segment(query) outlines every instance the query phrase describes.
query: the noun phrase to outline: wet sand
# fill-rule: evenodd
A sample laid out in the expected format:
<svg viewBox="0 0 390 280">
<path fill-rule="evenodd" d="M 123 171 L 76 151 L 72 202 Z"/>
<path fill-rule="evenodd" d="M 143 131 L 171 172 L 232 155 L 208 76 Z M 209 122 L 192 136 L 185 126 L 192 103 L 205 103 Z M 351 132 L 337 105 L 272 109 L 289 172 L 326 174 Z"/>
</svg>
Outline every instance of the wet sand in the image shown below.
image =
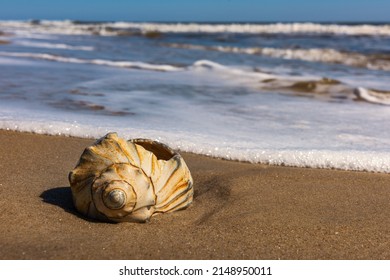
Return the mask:
<svg viewBox="0 0 390 280">
<path fill-rule="evenodd" d="M 193 206 L 183 211 L 156 216 L 148 223 L 140 224 L 127 223 L 111 224 L 89 220 L 77 214 L 72 202 L 67 174 L 75 165 L 84 148 L 95 140 L 0 131 L 0 241 L 0 259 L 390 259 L 390 175 L 370 173 L 271 166 L 236 162 L 217 159 L 186 153 L 182 153 L 193 175 L 195 193 Z"/>
</svg>

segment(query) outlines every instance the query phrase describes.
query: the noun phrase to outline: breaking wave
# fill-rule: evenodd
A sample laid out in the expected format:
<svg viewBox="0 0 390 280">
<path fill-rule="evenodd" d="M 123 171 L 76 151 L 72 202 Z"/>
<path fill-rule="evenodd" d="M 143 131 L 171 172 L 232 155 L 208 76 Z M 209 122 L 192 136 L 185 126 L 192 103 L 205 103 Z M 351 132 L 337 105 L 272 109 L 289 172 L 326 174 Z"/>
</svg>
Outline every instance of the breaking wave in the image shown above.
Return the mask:
<svg viewBox="0 0 390 280">
<path fill-rule="evenodd" d="M 390 92 L 382 90 L 354 87 L 341 81 L 328 78 L 303 76 L 293 76 L 273 74 L 242 68 L 223 65 L 209 60 L 199 60 L 190 65 L 181 67 L 165 64 L 152 64 L 143 62 L 131 61 L 114 61 L 99 59 L 83 59 L 72 57 L 67 57 L 43 53 L 2 52 L 0 52 L 0 56 L 10 57 L 38 59 L 66 63 L 87 64 L 91 64 L 114 67 L 166 72 L 192 70 L 193 71 L 209 71 L 216 75 L 223 76 L 229 80 L 233 79 L 237 82 L 242 83 L 251 87 L 260 88 L 270 91 L 276 91 L 282 93 L 293 93 L 300 96 L 311 96 L 325 100 L 342 99 L 347 99 L 360 101 L 364 101 L 377 104 L 390 105 Z"/>
<path fill-rule="evenodd" d="M 33 53 L 11 52 L 0 52 L 1 56 L 15 57 L 28 58 L 39 59 L 53 61 L 67 63 L 90 64 L 117 67 L 124 68 L 128 68 L 148 70 L 157 71 L 176 71 L 181 69 L 171 65 L 155 64 L 151 64 L 143 62 L 131 61 L 115 61 L 99 59 L 90 59 L 92 60 L 70 57 L 66 57 L 62 56 L 43 53 Z"/>
<path fill-rule="evenodd" d="M 30 47 L 42 48 L 55 49 L 61 49 L 76 50 L 89 51 L 93 51 L 95 47 L 89 46 L 75 46 L 66 44 L 58 43 L 57 43 L 37 42 L 24 40 L 19 40 L 14 42 L 15 44 Z"/>
<path fill-rule="evenodd" d="M 97 23 L 77 22 L 67 20 L 63 21 L 51 21 L 43 20 L 41 21 L 0 21 L 0 28 L 15 29 L 24 30 L 22 29 L 34 30 L 34 32 L 56 34 L 92 34 L 110 36 L 133 34 L 137 32 L 144 33 L 150 32 L 173 33 L 227 33 L 268 34 L 299 34 L 299 33 L 344 35 L 355 36 L 390 36 L 390 24 L 377 25 L 371 24 L 360 24 L 356 25 L 340 24 L 298 23 L 273 23 L 267 24 L 247 23 L 225 24 L 184 23 L 145 23 L 123 22 L 101 22 Z"/>
<path fill-rule="evenodd" d="M 200 50 L 215 51 L 232 53 L 236 53 L 267 56 L 276 58 L 301 60 L 306 61 L 321 62 L 337 64 L 342 64 L 357 67 L 362 67 L 375 70 L 379 70 L 390 71 L 390 55 L 366 55 L 358 53 L 348 52 L 344 52 L 333 49 L 327 48 L 297 49 L 287 49 L 264 47 L 266 48 L 253 47 L 255 48 L 248 48 L 224 46 L 208 46 L 172 43 L 174 44 L 165 44 L 170 47 Z"/>
<path fill-rule="evenodd" d="M 377 90 L 373 89 L 369 89 L 361 87 L 359 87 L 355 89 L 355 95 L 360 99 L 367 102 L 384 105 L 390 105 L 390 91 Z"/>
</svg>

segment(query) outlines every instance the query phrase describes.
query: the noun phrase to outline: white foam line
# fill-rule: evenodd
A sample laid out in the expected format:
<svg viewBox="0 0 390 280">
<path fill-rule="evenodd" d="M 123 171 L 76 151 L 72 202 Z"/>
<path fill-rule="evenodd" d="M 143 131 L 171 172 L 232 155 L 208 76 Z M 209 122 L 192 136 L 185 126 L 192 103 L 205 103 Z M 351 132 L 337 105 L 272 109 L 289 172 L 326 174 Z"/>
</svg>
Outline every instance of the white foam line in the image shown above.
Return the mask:
<svg viewBox="0 0 390 280">
<path fill-rule="evenodd" d="M 218 71 L 218 75 L 227 75 L 230 79 L 232 77 L 237 80 L 241 79 L 244 83 L 247 86 L 251 85 L 257 88 L 262 87 L 269 90 L 274 88 L 279 90 L 285 87 L 289 87 L 298 82 L 317 81 L 321 82 L 324 78 L 313 76 L 298 76 L 276 75 L 264 73 L 248 71 L 248 70 L 231 67 L 219 64 L 215 62 L 206 60 L 200 60 L 193 63 L 194 64 L 188 68 L 198 70 L 210 69 Z M 354 87 L 342 83 L 338 84 L 325 86 L 326 92 L 330 94 L 334 91 L 336 92 L 341 90 L 353 92 L 358 97 L 365 101 L 372 103 L 384 105 L 390 105 L 390 93 L 385 91 L 367 89 L 362 87 L 352 88 Z M 275 80 L 272 82 L 267 82 L 263 84 L 260 82 L 270 79 Z"/>
<path fill-rule="evenodd" d="M 208 69 L 215 70 L 219 71 L 220 74 L 227 74 L 243 78 L 243 77 L 247 77 L 251 79 L 257 84 L 258 84 L 257 80 L 260 79 L 271 79 L 279 77 L 281 78 L 283 76 L 278 76 L 270 74 L 257 72 L 248 71 L 244 69 L 234 68 L 236 67 L 227 66 L 208 60 L 198 60 L 193 63 L 189 68 L 191 69 L 200 70 Z"/>
<path fill-rule="evenodd" d="M 355 94 L 360 98 L 368 102 L 373 103 L 385 105 L 390 105 L 390 93 L 386 93 L 370 90 L 362 87 L 358 87 L 355 91 Z"/>
<path fill-rule="evenodd" d="M 346 25 L 328 24 L 304 23 L 287 23 L 265 24 L 210 24 L 188 23 L 169 24 L 149 23 L 139 23 L 117 22 L 112 24 L 113 27 L 122 28 L 136 28 L 146 32 L 153 31 L 179 33 L 245 33 L 254 34 L 301 33 L 330 34 L 355 35 L 377 35 L 390 36 L 390 25 L 370 25 L 366 24 L 362 25 Z"/>
<path fill-rule="evenodd" d="M 14 41 L 15 44 L 30 47 L 44 48 L 55 49 L 60 49 L 79 50 L 88 51 L 92 51 L 95 49 L 91 46 L 74 46 L 66 44 L 60 44 L 56 43 L 56 44 L 44 42 L 38 42 L 19 40 L 21 41 Z"/>
<path fill-rule="evenodd" d="M 96 34 L 112 36 L 117 34 L 117 30 L 110 29 L 132 29 L 147 32 L 155 31 L 165 33 L 237 33 L 260 34 L 274 34 L 283 33 L 287 34 L 300 33 L 323 34 L 349 35 L 386 36 L 390 36 L 390 25 L 372 25 L 368 24 L 354 25 L 331 24 L 305 23 L 286 23 L 264 24 L 213 24 L 191 23 L 164 24 L 162 23 L 141 23 L 125 22 L 103 23 L 97 24 L 81 23 L 75 24 L 70 21 L 42 21 L 38 24 L 32 24 L 27 21 L 0 21 L 0 28 L 24 29 L 42 33 L 61 34 Z"/>
<path fill-rule="evenodd" d="M 306 61 L 320 62 L 341 64 L 358 67 L 365 67 L 369 69 L 378 70 L 390 71 L 390 60 L 382 59 L 377 58 L 358 53 L 349 53 L 327 48 L 297 49 L 292 49 L 270 48 L 269 47 L 261 48 L 257 47 L 251 48 L 229 47 L 225 46 L 208 46 L 184 44 L 169 44 L 168 46 L 180 48 L 199 50 L 207 50 L 231 53 L 238 53 L 254 55 L 261 55 L 278 58 L 287 59 L 294 59 Z"/>
<path fill-rule="evenodd" d="M 320 80 L 322 79 L 319 77 L 311 77 L 307 76 L 303 77 L 295 76 L 289 76 L 275 75 L 264 73 L 254 72 L 243 69 L 227 66 L 208 60 L 199 60 L 194 62 L 191 66 L 184 68 L 177 67 L 170 65 L 165 65 L 151 64 L 143 62 L 125 61 L 113 61 L 98 59 L 89 60 L 70 57 L 66 57 L 42 53 L 28 53 L 6 52 L 0 52 L 0 56 L 30 58 L 61 62 L 66 63 L 91 64 L 124 68 L 130 68 L 155 71 L 181 71 L 185 70 L 204 71 L 204 70 L 217 71 L 219 75 L 224 75 L 231 79 L 232 77 L 238 81 L 239 79 L 247 85 L 251 85 L 257 87 L 261 87 L 261 80 L 274 79 L 277 81 L 273 84 L 267 83 L 266 85 L 270 87 L 280 88 L 284 86 L 290 86 L 297 81 Z M 390 105 L 390 94 L 384 92 L 380 92 L 359 87 L 355 91 L 355 95 L 368 102 L 386 105 Z"/>
<path fill-rule="evenodd" d="M 190 136 L 182 135 L 177 135 L 171 136 L 169 132 L 161 132 L 157 133 L 161 135 L 166 135 L 164 142 L 173 148 L 186 152 L 190 152 L 224 159 L 266 164 L 310 168 L 332 169 L 390 173 L 390 152 L 384 152 L 358 151 L 353 150 L 339 151 L 309 149 L 311 150 L 257 149 L 244 149 L 240 146 L 228 145 L 220 149 L 216 150 L 213 143 L 203 142 L 195 144 L 193 141 L 189 140 Z M 98 138 L 110 131 L 114 131 L 127 136 L 124 138 L 135 138 L 134 131 L 129 134 L 129 129 L 104 127 L 97 127 L 89 125 L 84 125 L 80 123 L 72 123 L 60 121 L 34 120 L 4 120 L 0 119 L 0 129 L 28 132 L 53 135 L 72 136 L 86 138 Z M 155 133 L 143 129 L 139 134 L 146 135 Z"/>
<path fill-rule="evenodd" d="M 68 63 L 91 64 L 124 68 L 132 68 L 148 70 L 161 71 L 178 71 L 186 69 L 182 67 L 177 67 L 172 65 L 162 64 L 151 64 L 143 62 L 131 61 L 114 61 L 99 59 L 94 59 L 90 60 L 71 57 L 65 57 L 57 55 L 42 53 L 11 52 L 4 52 L 0 51 L 0 56 L 13 57 L 18 57 L 38 59 Z M 228 67 L 209 60 L 198 60 L 193 63 L 189 68 L 196 69 L 209 69 L 218 70 L 221 72 L 232 74 L 239 76 L 244 76 L 260 78 L 274 78 L 274 76 L 269 74 L 261 73 L 250 72 L 232 67 Z"/>
<path fill-rule="evenodd" d="M 317 80 L 321 79 L 320 77 L 310 76 L 301 77 L 297 76 L 289 76 L 275 75 L 247 70 L 229 66 L 227 66 L 208 60 L 200 60 L 196 61 L 191 65 L 187 67 L 178 67 L 171 65 L 167 65 L 151 64 L 143 62 L 131 61 L 114 61 L 99 59 L 94 59 L 90 60 L 71 57 L 66 57 L 43 53 L 4 52 L 0 52 L 0 56 L 40 59 L 65 63 L 90 64 L 115 67 L 124 68 L 129 68 L 156 71 L 162 71 L 166 72 L 190 70 L 195 71 L 211 71 L 216 72 L 219 76 L 224 76 L 230 79 L 234 78 L 236 81 L 240 81 L 244 83 L 248 86 L 251 85 L 255 87 L 261 86 L 260 81 L 262 80 L 273 79 L 277 80 L 277 87 L 288 86 L 297 81 Z M 270 83 L 266 83 L 269 87 Z"/>
<path fill-rule="evenodd" d="M 0 52 L 0 56 L 17 57 L 30 58 L 61 62 L 68 63 L 92 64 L 117 67 L 124 68 L 133 68 L 146 70 L 161 71 L 175 71 L 182 70 L 182 68 L 176 67 L 171 65 L 167 65 L 151 64 L 142 62 L 130 61 L 114 61 L 98 59 L 89 60 L 70 57 L 65 57 L 61 56 L 42 53 L 33 53 L 11 52 Z"/>
</svg>

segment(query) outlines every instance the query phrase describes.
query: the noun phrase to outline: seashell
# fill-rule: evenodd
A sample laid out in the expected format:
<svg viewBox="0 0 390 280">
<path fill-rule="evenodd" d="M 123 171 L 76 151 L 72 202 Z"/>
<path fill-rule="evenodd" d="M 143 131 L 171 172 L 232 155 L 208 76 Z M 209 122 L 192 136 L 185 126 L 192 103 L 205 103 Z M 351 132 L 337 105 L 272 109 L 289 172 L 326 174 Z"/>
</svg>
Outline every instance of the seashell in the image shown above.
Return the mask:
<svg viewBox="0 0 390 280">
<path fill-rule="evenodd" d="M 193 201 L 193 180 L 186 164 L 180 155 L 164 144 L 146 139 L 136 139 L 127 141 L 118 137 L 116 133 L 110 133 L 96 141 L 92 146 L 85 149 L 76 167 L 69 174 L 69 178 L 74 204 L 77 210 L 88 217 L 106 221 L 121 222 L 143 222 L 147 221 L 156 214 L 170 212 L 187 208 Z"/>
</svg>

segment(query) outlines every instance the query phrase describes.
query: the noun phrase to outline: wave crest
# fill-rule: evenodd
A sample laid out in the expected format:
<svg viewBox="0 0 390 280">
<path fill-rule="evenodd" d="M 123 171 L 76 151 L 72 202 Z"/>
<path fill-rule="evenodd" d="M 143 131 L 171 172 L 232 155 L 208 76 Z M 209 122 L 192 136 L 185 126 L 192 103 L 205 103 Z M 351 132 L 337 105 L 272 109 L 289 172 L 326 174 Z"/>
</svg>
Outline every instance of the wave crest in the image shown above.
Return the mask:
<svg viewBox="0 0 390 280">
<path fill-rule="evenodd" d="M 267 73 L 223 65 L 209 60 L 199 60 L 186 67 L 182 67 L 164 64 L 152 64 L 144 62 L 130 61 L 114 61 L 99 59 L 93 59 L 89 60 L 72 57 L 67 57 L 42 53 L 28 53 L 6 52 L 0 52 L 0 56 L 39 59 L 67 63 L 92 64 L 105 66 L 136 69 L 154 71 L 162 71 L 166 72 L 191 70 L 194 71 L 208 71 L 212 72 L 216 75 L 223 76 L 227 79 L 243 83 L 248 86 L 259 88 L 264 90 L 282 93 L 292 93 L 298 96 L 309 96 L 328 101 L 341 100 L 345 99 L 361 101 L 384 105 L 390 105 L 390 92 L 382 90 L 377 90 L 360 87 L 355 88 L 340 81 L 328 78 L 311 77 L 305 76 L 301 77 L 295 76 L 286 76 Z"/>
<path fill-rule="evenodd" d="M 368 69 L 390 71 L 390 55 L 367 55 L 351 52 L 344 52 L 333 49 L 327 48 L 297 49 L 290 49 L 272 48 L 268 47 L 262 48 L 257 47 L 249 48 L 245 48 L 225 46 L 208 46 L 172 43 L 174 44 L 165 44 L 170 47 L 198 50 L 217 51 L 222 52 L 269 56 L 270 57 L 286 59 L 293 59 L 306 61 L 330 63 L 335 64 L 341 64 L 350 66 L 368 68 Z"/>
<path fill-rule="evenodd" d="M 60 43 L 59 43 L 37 42 L 24 40 L 17 40 L 19 41 L 15 41 L 15 44 L 24 46 L 29 47 L 43 48 L 54 49 L 59 49 L 76 50 L 89 51 L 93 51 L 95 47 L 89 46 L 77 46 Z"/>
<path fill-rule="evenodd" d="M 181 69 L 172 65 L 160 64 L 152 64 L 143 62 L 133 61 L 115 61 L 99 59 L 90 59 L 92 60 L 70 57 L 66 57 L 62 56 L 43 53 L 33 53 L 11 52 L 0 52 L 1 56 L 15 57 L 28 58 L 39 59 L 53 61 L 67 63 L 92 64 L 99 65 L 116 67 L 125 68 L 129 68 L 146 70 L 159 71 L 176 71 Z"/>
<path fill-rule="evenodd" d="M 373 89 L 369 89 L 361 87 L 357 87 L 354 92 L 355 94 L 360 100 L 372 103 L 384 105 L 390 105 L 390 91 L 377 90 Z"/>
<path fill-rule="evenodd" d="M 29 30 L 42 33 L 61 34 L 92 34 L 110 36 L 133 34 L 137 32 L 142 33 L 152 32 L 169 33 L 216 33 L 257 34 L 299 34 L 303 33 L 318 34 L 326 34 L 356 36 L 390 36 L 390 25 L 386 24 L 381 25 L 365 24 L 354 25 L 340 24 L 298 23 L 281 23 L 265 24 L 247 23 L 225 24 L 184 23 L 145 23 L 123 22 L 114 22 L 96 23 L 64 21 L 50 21 L 45 20 L 41 21 L 0 21 L 0 27 L 23 30 Z"/>
</svg>

